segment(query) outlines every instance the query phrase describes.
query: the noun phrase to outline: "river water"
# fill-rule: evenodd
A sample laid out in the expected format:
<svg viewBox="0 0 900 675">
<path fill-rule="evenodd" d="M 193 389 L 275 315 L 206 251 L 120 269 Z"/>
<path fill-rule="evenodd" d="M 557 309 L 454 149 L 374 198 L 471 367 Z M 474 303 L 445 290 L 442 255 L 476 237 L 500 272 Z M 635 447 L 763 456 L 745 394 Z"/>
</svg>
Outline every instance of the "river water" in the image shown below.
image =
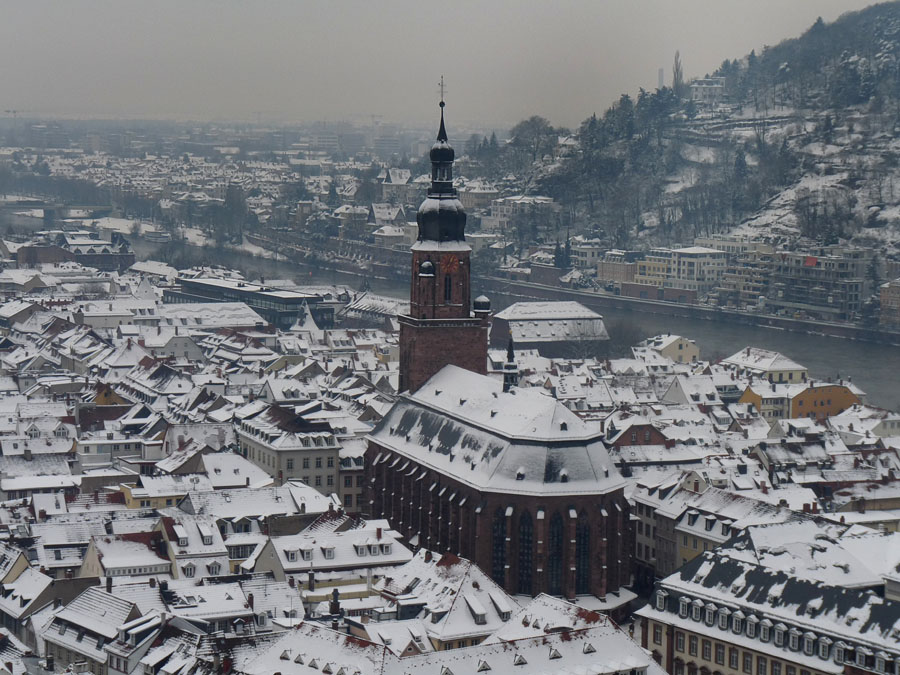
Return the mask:
<svg viewBox="0 0 900 675">
<path fill-rule="evenodd" d="M 749 345 L 775 350 L 808 367 L 812 378 L 849 378 L 867 393 L 871 404 L 895 410 L 900 409 L 900 348 L 884 346 L 838 338 L 794 333 L 769 327 L 737 325 L 724 321 L 702 321 L 627 310 L 610 310 L 603 317 L 608 326 L 626 325 L 629 338 L 637 340 L 661 333 L 675 333 L 694 339 L 700 348 L 702 358 L 713 360 L 726 357 Z M 357 289 L 363 280 L 357 275 L 314 269 L 288 261 L 261 258 L 236 250 L 223 251 L 191 246 L 186 246 L 196 264 L 217 264 L 241 270 L 248 278 L 287 278 L 314 285 L 341 284 Z M 409 297 L 406 284 L 376 279 L 367 279 L 374 292 L 398 298 Z M 5 230 L 5 225 L 11 223 L 20 229 L 39 229 L 40 221 L 0 213 L 0 231 Z M 138 259 L 153 259 L 162 245 L 137 239 L 133 243 Z M 504 306 L 495 304 L 494 310 L 499 311 Z M 476 294 L 478 284 L 476 279 L 473 284 Z"/>
</svg>

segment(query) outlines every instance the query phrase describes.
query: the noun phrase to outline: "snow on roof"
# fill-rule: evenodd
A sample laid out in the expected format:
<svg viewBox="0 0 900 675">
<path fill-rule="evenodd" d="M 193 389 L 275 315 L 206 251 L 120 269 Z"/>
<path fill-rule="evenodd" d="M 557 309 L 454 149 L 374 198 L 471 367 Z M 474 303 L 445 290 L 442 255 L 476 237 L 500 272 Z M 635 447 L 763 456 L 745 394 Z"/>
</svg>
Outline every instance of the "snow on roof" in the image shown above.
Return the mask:
<svg viewBox="0 0 900 675">
<path fill-rule="evenodd" d="M 268 473 L 242 456 L 235 453 L 225 452 L 202 455 L 202 461 L 208 477 L 214 489 L 220 489 L 228 487 L 243 486 L 254 488 L 271 485 L 273 479 Z"/>
<path fill-rule="evenodd" d="M 602 318 L 602 316 L 575 301 L 540 301 L 538 302 L 518 302 L 497 313 L 495 317 L 509 321 L 533 321 L 575 319 L 589 320 Z"/>
<path fill-rule="evenodd" d="M 404 394 L 367 438 L 379 445 L 478 488 L 517 493 L 583 494 L 608 492 L 625 484 L 603 445 L 603 434 L 599 425 L 584 422 L 558 401 L 533 389 L 515 389 L 503 393 L 501 382 L 454 366 L 447 366 L 429 380 L 414 394 Z"/>
<path fill-rule="evenodd" d="M 734 366 L 746 370 L 763 374 L 772 371 L 792 370 L 805 371 L 805 367 L 777 352 L 755 347 L 747 347 L 727 358 L 722 360 L 723 364 Z"/>
</svg>

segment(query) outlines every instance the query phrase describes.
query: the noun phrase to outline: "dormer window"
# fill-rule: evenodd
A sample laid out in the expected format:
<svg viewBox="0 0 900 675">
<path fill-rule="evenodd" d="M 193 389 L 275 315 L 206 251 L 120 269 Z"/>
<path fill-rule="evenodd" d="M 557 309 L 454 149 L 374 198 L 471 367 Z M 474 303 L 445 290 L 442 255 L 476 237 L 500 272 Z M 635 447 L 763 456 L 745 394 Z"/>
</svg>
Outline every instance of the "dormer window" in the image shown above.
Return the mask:
<svg viewBox="0 0 900 675">
<path fill-rule="evenodd" d="M 295 550 L 285 550 L 286 558 L 289 562 L 296 562 L 297 558 L 297 551 Z"/>
<path fill-rule="evenodd" d="M 195 568 L 193 564 L 188 564 L 183 568 L 184 574 L 186 578 L 193 578 L 195 573 Z"/>
<path fill-rule="evenodd" d="M 886 655 L 884 651 L 880 651 L 876 653 L 875 662 L 875 670 L 880 673 L 884 673 L 886 669 Z"/>
<path fill-rule="evenodd" d="M 702 618 L 702 604 L 698 602 L 694 604 L 693 609 L 692 616 L 693 620 L 699 622 Z"/>
<path fill-rule="evenodd" d="M 213 576 L 219 575 L 221 571 L 221 565 L 217 562 L 213 562 L 209 567 L 210 574 Z"/>
<path fill-rule="evenodd" d="M 837 642 L 835 646 L 834 653 L 834 659 L 835 663 L 840 664 L 844 664 L 846 657 L 846 644 L 842 642 Z"/>
<path fill-rule="evenodd" d="M 730 611 L 726 608 L 719 609 L 718 624 L 719 629 L 723 630 L 727 630 L 728 626 L 728 622 Z"/>
<path fill-rule="evenodd" d="M 867 663 L 867 658 L 871 653 L 871 651 L 861 646 L 856 648 L 856 665 L 862 667 L 866 667 Z"/>
<path fill-rule="evenodd" d="M 334 559 L 334 552 L 335 554 L 334 548 L 330 547 L 323 549 L 324 558 L 329 560 Z"/>
<path fill-rule="evenodd" d="M 212 536 L 210 535 L 204 535 L 202 539 L 204 545 L 208 545 L 207 546 L 212 544 Z"/>
<path fill-rule="evenodd" d="M 688 598 L 682 597 L 679 602 L 679 614 L 682 618 L 686 618 L 688 615 L 690 602 Z"/>
<path fill-rule="evenodd" d="M 311 561 L 313 556 L 313 553 L 311 549 L 305 549 L 301 551 L 303 561 Z"/>
<path fill-rule="evenodd" d="M 382 555 L 390 555 L 391 551 L 391 544 L 382 544 L 381 547 L 381 551 Z"/>
<path fill-rule="evenodd" d="M 775 645 L 780 647 L 784 645 L 784 637 L 785 629 L 783 625 L 780 624 L 775 626 L 774 633 L 774 639 Z"/>
<path fill-rule="evenodd" d="M 374 556 L 379 554 L 379 548 L 377 544 L 371 544 L 373 545 L 369 545 L 369 554 Z"/>
<path fill-rule="evenodd" d="M 823 636 L 819 640 L 818 650 L 818 654 L 821 659 L 828 659 L 829 655 L 830 647 L 832 641 L 828 638 Z"/>
<path fill-rule="evenodd" d="M 656 609 L 660 611 L 665 611 L 666 605 L 666 601 L 667 593 L 663 590 L 659 590 L 656 594 Z"/>
<path fill-rule="evenodd" d="M 792 628 L 789 632 L 789 648 L 795 651 L 799 649 L 799 639 L 800 635 L 798 629 Z"/>
<path fill-rule="evenodd" d="M 715 606 L 707 606 L 705 612 L 705 620 L 706 624 L 711 626 L 715 621 Z"/>
<path fill-rule="evenodd" d="M 814 652 L 814 646 L 815 636 L 811 633 L 805 633 L 803 640 L 803 650 L 804 654 L 811 656 Z"/>
<path fill-rule="evenodd" d="M 188 541 L 187 537 L 179 537 L 178 541 L 178 545 L 181 547 L 187 547 L 188 545 Z"/>
<path fill-rule="evenodd" d="M 354 546 L 356 554 L 360 557 L 365 557 L 367 552 L 367 547 L 364 545 L 356 545 Z"/>
<path fill-rule="evenodd" d="M 756 635 L 756 631 L 759 620 L 754 616 L 750 616 L 747 620 L 747 624 L 746 633 L 749 638 L 754 638 Z"/>
</svg>

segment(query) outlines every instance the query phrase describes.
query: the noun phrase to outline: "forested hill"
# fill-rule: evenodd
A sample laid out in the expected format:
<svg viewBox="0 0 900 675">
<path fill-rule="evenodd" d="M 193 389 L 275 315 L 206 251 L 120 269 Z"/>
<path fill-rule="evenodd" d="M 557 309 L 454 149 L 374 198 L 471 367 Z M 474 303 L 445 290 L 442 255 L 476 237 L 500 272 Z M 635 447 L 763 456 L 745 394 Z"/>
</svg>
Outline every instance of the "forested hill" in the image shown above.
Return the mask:
<svg viewBox="0 0 900 675">
<path fill-rule="evenodd" d="M 671 86 L 622 97 L 608 110 L 585 120 L 566 146 L 557 143 L 569 130 L 554 129 L 546 119 L 534 117 L 517 124 L 507 147 L 470 138 L 468 153 L 490 173 L 517 172 L 526 192 L 551 194 L 565 205 L 566 226 L 607 239 L 610 245 L 638 247 L 689 242 L 696 236 L 734 230 L 790 243 L 801 237 L 826 243 L 848 238 L 896 253 L 893 242 L 900 241 L 900 22 L 900 2 L 890 2 L 845 15 L 829 25 L 818 19 L 803 35 L 723 63 L 711 76 L 723 78 L 723 103 L 713 106 L 691 102 L 691 79 L 684 78 L 679 60 L 673 67 Z"/>
</svg>

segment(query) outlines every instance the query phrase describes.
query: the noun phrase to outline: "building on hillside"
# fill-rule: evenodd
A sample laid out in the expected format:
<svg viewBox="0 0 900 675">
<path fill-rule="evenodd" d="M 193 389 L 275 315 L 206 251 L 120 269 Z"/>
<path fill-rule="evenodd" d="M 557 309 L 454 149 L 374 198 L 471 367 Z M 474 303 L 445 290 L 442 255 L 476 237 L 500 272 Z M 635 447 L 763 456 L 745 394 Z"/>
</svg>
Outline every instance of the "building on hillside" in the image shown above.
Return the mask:
<svg viewBox="0 0 900 675">
<path fill-rule="evenodd" d="M 722 77 L 708 77 L 693 80 L 690 85 L 690 89 L 691 101 L 700 106 L 713 107 L 720 105 L 725 101 L 725 84 L 726 78 Z"/>
<path fill-rule="evenodd" d="M 880 310 L 879 321 L 881 326 L 888 328 L 900 328 L 900 279 L 896 279 L 881 285 L 879 289 L 880 305 Z"/>
<path fill-rule="evenodd" d="M 843 321 L 852 320 L 860 314 L 863 302 L 867 300 L 872 290 L 866 273 L 873 257 L 872 249 L 842 247 L 835 245 L 805 252 L 787 251 L 778 251 L 774 254 L 766 305 L 769 311 L 817 319 Z"/>
<path fill-rule="evenodd" d="M 599 282 L 624 283 L 634 283 L 637 266 L 637 260 L 641 259 L 644 254 L 640 252 L 616 250 L 609 250 L 597 264 L 597 278 Z"/>
</svg>

